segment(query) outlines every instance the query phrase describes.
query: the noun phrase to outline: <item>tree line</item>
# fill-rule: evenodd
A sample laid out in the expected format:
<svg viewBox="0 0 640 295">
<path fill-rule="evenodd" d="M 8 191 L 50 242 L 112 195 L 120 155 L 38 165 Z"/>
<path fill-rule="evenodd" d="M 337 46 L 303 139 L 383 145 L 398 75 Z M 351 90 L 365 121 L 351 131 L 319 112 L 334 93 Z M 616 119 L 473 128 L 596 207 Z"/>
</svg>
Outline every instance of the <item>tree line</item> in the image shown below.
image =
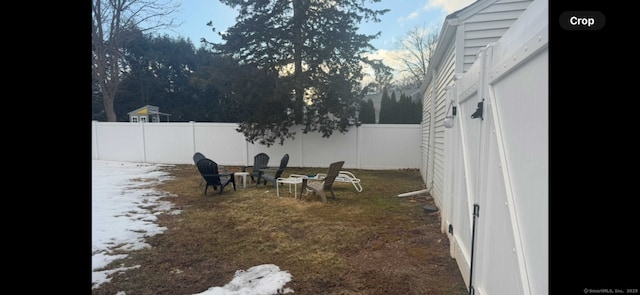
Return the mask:
<svg viewBox="0 0 640 295">
<path fill-rule="evenodd" d="M 204 48 L 196 49 L 189 39 L 166 37 L 156 37 L 138 32 L 137 37 L 127 44 L 125 57 L 129 68 L 121 83 L 114 105 L 117 121 L 129 121 L 128 112 L 145 105 L 160 106 L 163 113 L 170 113 L 170 121 L 181 122 L 191 121 L 204 122 L 228 122 L 239 123 L 251 110 L 251 103 L 227 99 L 215 84 L 209 83 L 210 79 L 224 82 L 227 86 L 246 83 L 234 80 L 233 76 L 224 73 L 240 70 L 234 62 L 211 53 Z M 386 86 L 382 92 L 378 124 L 419 124 L 421 120 L 422 100 L 412 101 L 411 97 L 402 93 L 398 100 L 394 90 L 390 96 Z M 357 117 L 360 124 L 376 124 L 374 102 L 369 99 L 368 101 L 360 100 Z M 101 98 L 101 92 L 96 90 L 98 84 L 94 81 L 92 112 L 92 120 L 107 121 Z M 277 113 L 278 109 L 272 110 Z"/>
<path fill-rule="evenodd" d="M 230 122 L 239 123 L 238 131 L 243 133 L 248 141 L 269 145 L 296 135 L 289 129 L 294 126 L 303 126 L 303 132 L 318 132 L 329 138 L 333 132 L 346 132 L 351 125 L 369 121 L 370 104 L 362 100 L 368 88 L 360 86 L 365 66 L 371 66 L 376 72 L 376 81 L 387 83 L 391 81 L 390 68 L 380 60 L 369 59 L 366 54 L 374 49 L 369 42 L 381 34 L 367 35 L 358 33 L 358 24 L 363 21 L 379 22 L 379 17 L 390 10 L 372 10 L 365 6 L 366 2 L 374 3 L 381 0 L 336 0 L 329 3 L 301 0 L 220 0 L 225 4 L 238 10 L 236 24 L 220 35 L 223 42 L 213 43 L 201 38 L 201 48 L 196 49 L 189 40 L 151 34 L 157 28 L 172 25 L 172 21 L 157 22 L 155 26 L 144 26 L 152 19 L 169 15 L 178 7 L 170 5 L 172 0 L 143 1 L 139 0 L 92 0 L 92 70 L 93 74 L 92 119 L 100 121 L 128 121 L 128 112 L 148 104 L 158 106 L 163 113 L 169 113 L 171 121 Z M 380 123 L 399 123 L 413 116 L 392 114 L 410 108 L 402 96 L 397 102 L 393 96 L 393 101 L 385 99 L 380 111 Z M 211 30 L 215 32 L 214 22 L 210 22 Z"/>
</svg>

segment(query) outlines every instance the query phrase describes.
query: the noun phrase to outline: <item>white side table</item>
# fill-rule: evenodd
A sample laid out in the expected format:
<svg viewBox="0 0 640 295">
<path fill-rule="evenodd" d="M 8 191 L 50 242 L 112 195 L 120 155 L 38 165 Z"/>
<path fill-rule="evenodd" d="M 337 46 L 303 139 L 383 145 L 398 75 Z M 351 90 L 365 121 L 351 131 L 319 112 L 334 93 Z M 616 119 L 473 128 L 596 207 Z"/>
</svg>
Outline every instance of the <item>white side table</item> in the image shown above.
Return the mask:
<svg viewBox="0 0 640 295">
<path fill-rule="evenodd" d="M 276 179 L 277 196 L 280 197 L 279 194 L 279 185 L 280 183 L 289 184 L 289 194 L 291 191 L 291 184 L 295 185 L 294 186 L 294 198 L 297 198 L 297 184 L 301 184 L 304 178 L 294 177 L 281 178 L 283 177 Z"/>
<path fill-rule="evenodd" d="M 246 182 L 247 176 L 250 174 L 247 172 L 235 172 L 234 174 L 236 178 L 236 180 L 238 176 L 242 176 L 243 180 L 243 188 L 246 188 Z"/>
</svg>

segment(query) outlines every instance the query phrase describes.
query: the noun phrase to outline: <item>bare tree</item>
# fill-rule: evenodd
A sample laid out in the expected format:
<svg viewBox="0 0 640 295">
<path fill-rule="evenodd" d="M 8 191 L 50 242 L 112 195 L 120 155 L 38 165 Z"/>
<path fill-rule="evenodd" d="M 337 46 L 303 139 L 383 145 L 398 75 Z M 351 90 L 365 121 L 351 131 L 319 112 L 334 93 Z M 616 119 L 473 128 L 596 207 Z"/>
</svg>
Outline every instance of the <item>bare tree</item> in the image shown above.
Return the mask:
<svg viewBox="0 0 640 295">
<path fill-rule="evenodd" d="M 116 122 L 116 115 L 113 103 L 126 67 L 123 63 L 123 48 L 132 38 L 135 32 L 139 33 L 151 32 L 162 29 L 175 27 L 174 19 L 169 17 L 179 9 L 180 5 L 172 2 L 175 0 L 92 0 L 92 76 L 102 95 L 105 114 L 109 122 Z"/>
<path fill-rule="evenodd" d="M 435 30 L 426 28 L 423 24 L 415 27 L 406 33 L 405 37 L 401 40 L 400 45 L 402 52 L 399 57 L 405 67 L 401 71 L 409 74 L 411 81 L 416 85 L 420 85 L 426 74 L 427 68 L 435 52 L 435 50 L 439 36 L 438 32 Z"/>
</svg>

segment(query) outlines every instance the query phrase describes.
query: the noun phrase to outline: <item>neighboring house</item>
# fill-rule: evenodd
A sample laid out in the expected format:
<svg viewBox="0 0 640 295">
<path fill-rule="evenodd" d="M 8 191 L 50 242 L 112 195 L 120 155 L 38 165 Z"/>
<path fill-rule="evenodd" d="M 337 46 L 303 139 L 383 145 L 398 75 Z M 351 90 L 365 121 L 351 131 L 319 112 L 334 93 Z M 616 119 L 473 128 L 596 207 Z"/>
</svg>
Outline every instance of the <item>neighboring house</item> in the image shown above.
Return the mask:
<svg viewBox="0 0 640 295">
<path fill-rule="evenodd" d="M 437 46 L 421 88 L 423 101 L 422 142 L 420 173 L 441 214 L 441 229 L 449 237 L 451 254 L 456 260 L 462 275 L 472 294 L 495 295 L 548 294 L 548 22 L 548 0 L 480 0 L 447 16 L 442 27 Z"/>
<path fill-rule="evenodd" d="M 161 122 L 161 115 L 166 116 L 166 120 L 168 123 L 170 114 L 160 112 L 158 106 L 146 105 L 142 107 L 128 113 L 129 117 L 129 122 L 137 123 L 138 122 Z"/>
</svg>

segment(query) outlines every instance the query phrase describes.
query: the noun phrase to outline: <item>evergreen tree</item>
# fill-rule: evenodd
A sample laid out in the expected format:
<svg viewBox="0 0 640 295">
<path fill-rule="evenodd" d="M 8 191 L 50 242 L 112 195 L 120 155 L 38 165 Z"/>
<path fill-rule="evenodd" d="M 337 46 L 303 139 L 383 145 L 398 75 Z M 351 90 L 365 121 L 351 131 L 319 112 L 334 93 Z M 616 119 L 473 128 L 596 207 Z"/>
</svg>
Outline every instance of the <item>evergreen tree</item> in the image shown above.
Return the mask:
<svg viewBox="0 0 640 295">
<path fill-rule="evenodd" d="M 403 93 L 402 93 L 398 102 L 397 108 L 398 120 L 395 122 L 398 124 L 413 124 L 415 111 L 414 108 L 415 107 L 409 96 L 407 96 Z"/>
<path fill-rule="evenodd" d="M 397 99 L 395 91 L 392 91 L 391 94 L 389 106 L 389 115 L 390 113 L 389 120 L 389 124 L 398 124 L 401 119 L 399 118 L 403 115 L 400 112 Z"/>
<path fill-rule="evenodd" d="M 158 106 L 163 112 L 171 114 L 171 120 L 180 121 L 192 120 L 187 106 L 191 104 L 189 100 L 194 96 L 194 89 L 189 83 L 191 72 L 196 66 L 195 49 L 191 42 L 183 38 L 157 37 L 139 34 L 126 47 L 127 52 L 125 58 L 129 66 L 129 70 L 120 87 L 121 89 L 116 97 L 118 121 L 128 121 L 127 112 L 148 104 Z"/>
<path fill-rule="evenodd" d="M 139 34 L 127 45 L 125 58 L 129 68 L 121 83 L 116 100 L 116 111 L 118 115 L 118 121 L 128 121 L 128 112 L 147 104 L 158 106 L 162 112 L 171 114 L 169 120 L 179 122 L 193 121 L 206 122 L 241 122 L 242 106 L 231 99 L 227 99 L 221 90 L 215 87 L 211 81 L 225 76 L 228 71 L 240 72 L 238 64 L 233 60 L 217 56 L 202 48 L 196 51 L 191 42 L 183 38 L 157 37 Z M 96 101 L 99 97 L 97 91 L 94 95 Z M 100 112 L 93 117 L 104 116 Z"/>
<path fill-rule="evenodd" d="M 423 106 L 422 101 L 421 99 L 417 99 L 414 103 L 413 119 L 412 122 L 414 124 L 421 124 L 422 122 Z"/>
<path fill-rule="evenodd" d="M 393 106 L 386 87 L 384 87 L 382 91 L 381 101 L 379 113 L 379 121 L 378 119 L 379 124 L 391 124 L 392 120 L 392 110 Z"/>
<path fill-rule="evenodd" d="M 402 93 L 400 95 L 400 99 L 396 102 L 396 94 L 394 90 L 389 98 L 388 91 L 384 88 L 381 100 L 379 124 L 420 124 L 422 119 L 422 103 L 420 100 L 412 101 L 411 97 Z"/>
<path fill-rule="evenodd" d="M 380 34 L 365 35 L 357 33 L 360 21 L 379 21 L 378 17 L 389 10 L 374 10 L 364 7 L 365 0 L 312 1 L 308 0 L 220 0 L 225 4 L 239 11 L 236 24 L 220 35 L 225 43 L 210 45 L 216 52 L 235 59 L 240 66 L 262 74 L 264 78 L 252 75 L 257 81 L 250 81 L 234 72 L 227 73 L 230 77 L 253 84 L 269 85 L 262 91 L 253 91 L 253 96 L 239 95 L 243 87 L 225 92 L 229 97 L 253 108 L 240 124 L 239 131 L 243 132 L 248 141 L 272 145 L 278 138 L 281 143 L 296 134 L 288 129 L 298 124 L 304 126 L 303 132 L 320 132 L 327 138 L 336 130 L 346 132 L 349 125 L 349 119 L 355 117 L 357 103 L 361 100 L 360 83 L 362 76 L 362 62 L 370 63 L 363 54 L 373 49 L 369 42 Z M 368 0 L 373 4 L 381 0 Z"/>
<path fill-rule="evenodd" d="M 372 100 L 373 99 L 368 99 L 367 102 L 362 105 L 359 115 L 359 119 L 362 125 L 363 124 L 374 124 L 376 123 L 375 118 L 375 111 L 374 104 Z"/>
</svg>

